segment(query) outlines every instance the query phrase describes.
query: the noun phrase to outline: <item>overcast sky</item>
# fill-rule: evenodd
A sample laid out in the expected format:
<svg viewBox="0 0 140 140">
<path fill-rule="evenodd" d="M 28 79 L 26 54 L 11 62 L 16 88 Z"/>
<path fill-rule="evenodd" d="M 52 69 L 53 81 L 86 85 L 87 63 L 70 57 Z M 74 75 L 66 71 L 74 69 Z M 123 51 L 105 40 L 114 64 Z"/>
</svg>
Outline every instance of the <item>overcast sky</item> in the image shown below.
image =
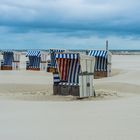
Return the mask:
<svg viewBox="0 0 140 140">
<path fill-rule="evenodd" d="M 53 48 L 84 49 L 105 48 L 105 41 L 109 39 L 109 45 L 110 49 L 140 49 L 140 7 L 140 0 L 101 0 L 0 0 L 0 49 L 5 49 L 9 48 L 18 49 L 46 49 Z"/>
</svg>

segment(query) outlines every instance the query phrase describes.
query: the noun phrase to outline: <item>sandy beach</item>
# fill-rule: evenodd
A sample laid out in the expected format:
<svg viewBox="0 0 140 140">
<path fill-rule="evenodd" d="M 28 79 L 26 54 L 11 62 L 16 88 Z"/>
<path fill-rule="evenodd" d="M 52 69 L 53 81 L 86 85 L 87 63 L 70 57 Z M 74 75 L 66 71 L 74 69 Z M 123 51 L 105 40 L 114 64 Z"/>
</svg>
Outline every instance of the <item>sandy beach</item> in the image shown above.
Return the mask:
<svg viewBox="0 0 140 140">
<path fill-rule="evenodd" d="M 22 57 L 21 66 L 21 70 L 17 71 L 0 71 L 0 132 L 0 139 L 7 140 L 11 139 L 14 140 L 20 139 L 21 140 L 47 140 L 94 140 L 140 140 L 140 69 L 140 55 L 112 55 L 112 76 L 107 78 L 97 79 L 94 80 L 95 89 L 97 96 L 96 98 L 91 98 L 82 100 L 78 100 L 74 97 L 70 96 L 54 96 L 52 90 L 53 78 L 51 73 L 30 71 L 25 71 L 24 66 L 25 66 L 24 57 Z"/>
</svg>

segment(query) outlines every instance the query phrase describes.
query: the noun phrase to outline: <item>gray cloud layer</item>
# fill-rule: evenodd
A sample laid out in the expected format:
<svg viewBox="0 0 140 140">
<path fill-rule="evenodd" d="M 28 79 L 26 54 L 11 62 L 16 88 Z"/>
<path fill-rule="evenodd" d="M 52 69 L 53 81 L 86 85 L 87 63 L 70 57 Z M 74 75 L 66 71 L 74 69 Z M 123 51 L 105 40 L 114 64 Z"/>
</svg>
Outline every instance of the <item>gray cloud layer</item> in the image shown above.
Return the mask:
<svg viewBox="0 0 140 140">
<path fill-rule="evenodd" d="M 34 0 L 26 0 L 22 1 L 14 0 L 0 0 L 0 26 L 12 32 L 27 32 L 31 31 L 64 33 L 75 34 L 80 35 L 80 32 L 88 35 L 93 34 L 101 34 L 106 35 L 110 34 L 123 35 L 140 35 L 140 18 L 138 18 L 140 13 L 139 7 L 140 5 L 140 0 L 133 0 L 125 1 L 119 0 L 115 1 L 109 0 Z"/>
<path fill-rule="evenodd" d="M 139 9 L 140 5 L 140 0 L 130 0 L 126 1 L 120 0 L 115 1 L 111 0 L 21 0 L 0 0 L 0 48 L 14 48 L 18 49 L 31 48 L 42 48 L 44 49 L 52 47 L 55 48 L 84 48 L 103 48 L 105 44 L 105 40 L 108 39 L 109 41 L 110 48 L 123 48 L 128 49 L 134 48 L 139 49 L 140 27 L 140 17 L 139 19 L 140 11 Z"/>
</svg>

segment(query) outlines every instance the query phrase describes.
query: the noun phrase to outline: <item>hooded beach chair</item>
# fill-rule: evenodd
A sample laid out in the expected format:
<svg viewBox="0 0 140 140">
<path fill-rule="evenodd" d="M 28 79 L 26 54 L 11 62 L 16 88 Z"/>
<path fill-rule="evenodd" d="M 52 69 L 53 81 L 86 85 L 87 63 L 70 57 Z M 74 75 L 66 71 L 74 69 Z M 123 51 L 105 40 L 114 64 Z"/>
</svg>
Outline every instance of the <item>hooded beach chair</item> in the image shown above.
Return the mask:
<svg viewBox="0 0 140 140">
<path fill-rule="evenodd" d="M 69 53 L 63 52 L 65 53 L 56 53 L 55 59 L 56 59 L 57 66 L 58 72 L 54 73 L 54 94 L 63 95 L 71 95 L 81 97 L 81 98 L 84 97 L 94 96 L 93 78 L 94 68 L 92 67 L 95 63 L 95 59 L 96 58 L 92 57 L 78 53 Z"/>
<path fill-rule="evenodd" d="M 37 70 L 35 71 L 44 70 L 45 71 L 46 70 L 47 62 L 47 54 L 48 56 L 47 52 L 38 50 L 28 50 L 26 54 L 26 58 L 27 56 L 29 60 L 26 62 L 26 70 Z"/>
<path fill-rule="evenodd" d="M 4 50 L 2 51 L 3 59 L 1 62 L 1 70 L 18 70 L 20 65 L 20 53 L 15 51 L 9 50 Z"/>
<path fill-rule="evenodd" d="M 111 60 L 112 56 L 111 52 L 110 52 L 106 50 L 90 50 L 88 54 L 90 56 L 92 56 L 96 58 L 95 67 L 94 66 L 95 70 L 94 77 L 96 78 L 107 77 L 111 75 Z"/>
</svg>

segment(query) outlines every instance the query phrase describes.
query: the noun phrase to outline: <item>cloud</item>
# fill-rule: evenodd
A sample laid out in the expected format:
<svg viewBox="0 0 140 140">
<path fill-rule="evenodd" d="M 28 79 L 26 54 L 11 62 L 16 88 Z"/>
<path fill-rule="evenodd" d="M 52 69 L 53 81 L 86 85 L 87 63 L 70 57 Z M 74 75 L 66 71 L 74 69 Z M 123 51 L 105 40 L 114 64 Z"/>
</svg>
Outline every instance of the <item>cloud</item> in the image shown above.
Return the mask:
<svg viewBox="0 0 140 140">
<path fill-rule="evenodd" d="M 124 39 L 127 42 L 132 45 L 132 41 L 135 45 L 133 46 L 138 47 L 138 44 L 140 36 L 140 17 L 139 19 L 140 11 L 139 9 L 140 5 L 140 0 L 133 0 L 125 1 L 119 0 L 115 1 L 109 0 L 26 0 L 22 1 L 16 0 L 0 0 L 0 35 L 3 35 L 0 39 L 0 45 L 4 47 L 16 46 L 19 47 L 19 44 L 22 48 L 31 47 L 40 47 L 44 48 L 46 43 L 49 47 L 64 46 L 73 46 L 80 47 L 85 46 L 90 47 L 98 42 L 101 47 L 105 39 L 112 39 L 112 45 L 117 47 L 118 43 L 118 39 L 124 46 L 128 46 L 127 43 L 122 43 Z M 10 42 L 6 42 L 7 39 Z M 55 38 L 55 43 L 53 42 Z M 136 41 L 137 43 L 134 43 Z"/>
<path fill-rule="evenodd" d="M 6 26 L 11 27 L 16 33 L 16 27 L 18 32 L 29 31 L 33 30 L 37 30 L 43 32 L 76 32 L 83 31 L 100 33 L 113 34 L 129 34 L 127 33 L 134 34 L 140 34 L 139 25 L 140 27 L 140 20 L 137 16 L 140 14 L 139 10 L 140 2 L 137 0 L 129 0 L 126 4 L 126 2 L 120 0 L 116 1 L 106 0 L 68 0 L 29 0 L 31 1 L 25 0 L 23 2 L 15 0 L 11 1 L 12 0 L 1 0 L 0 11 L 0 26 Z"/>
</svg>

